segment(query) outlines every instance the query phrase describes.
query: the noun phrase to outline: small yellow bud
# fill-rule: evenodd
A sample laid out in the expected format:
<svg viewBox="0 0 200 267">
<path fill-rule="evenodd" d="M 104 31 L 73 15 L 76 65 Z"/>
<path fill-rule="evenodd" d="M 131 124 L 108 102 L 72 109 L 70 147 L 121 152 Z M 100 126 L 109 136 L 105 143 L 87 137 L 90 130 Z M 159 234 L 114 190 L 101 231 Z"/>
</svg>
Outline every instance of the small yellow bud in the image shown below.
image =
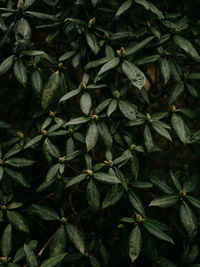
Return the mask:
<svg viewBox="0 0 200 267">
<path fill-rule="evenodd" d="M 49 133 L 45 130 L 43 130 L 41 131 L 42 135 L 47 135 Z"/>
<path fill-rule="evenodd" d="M 86 171 L 88 176 L 92 176 L 93 175 L 93 171 L 88 169 L 87 171 Z"/>
<path fill-rule="evenodd" d="M 95 17 L 91 19 L 90 19 L 88 24 L 88 28 L 92 28 L 90 27 L 94 26 L 95 22 L 96 22 L 96 18 Z"/>
<path fill-rule="evenodd" d="M 118 90 L 114 91 L 113 94 L 114 98 L 119 99 L 120 98 L 120 94 Z"/>
<path fill-rule="evenodd" d="M 99 119 L 98 115 L 93 115 L 92 118 L 95 122 L 96 121 Z"/>
</svg>

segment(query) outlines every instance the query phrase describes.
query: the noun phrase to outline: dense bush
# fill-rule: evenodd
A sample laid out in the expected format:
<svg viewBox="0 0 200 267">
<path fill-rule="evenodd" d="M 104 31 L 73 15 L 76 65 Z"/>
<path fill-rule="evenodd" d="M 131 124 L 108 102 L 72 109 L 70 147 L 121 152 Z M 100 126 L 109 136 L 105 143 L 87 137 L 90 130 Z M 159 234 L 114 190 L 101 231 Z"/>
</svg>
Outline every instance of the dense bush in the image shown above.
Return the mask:
<svg viewBox="0 0 200 267">
<path fill-rule="evenodd" d="M 18 0 L 1 0 L 0 15 L 0 201 L 0 226 L 1 230 L 0 265 L 9 267 L 26 266 L 34 267 L 69 266 L 163 266 L 167 267 L 180 266 L 200 266 L 199 246 L 200 202 L 199 196 L 200 118 L 200 93 L 199 89 L 200 71 L 200 20 L 197 1 L 95 0 Z"/>
</svg>

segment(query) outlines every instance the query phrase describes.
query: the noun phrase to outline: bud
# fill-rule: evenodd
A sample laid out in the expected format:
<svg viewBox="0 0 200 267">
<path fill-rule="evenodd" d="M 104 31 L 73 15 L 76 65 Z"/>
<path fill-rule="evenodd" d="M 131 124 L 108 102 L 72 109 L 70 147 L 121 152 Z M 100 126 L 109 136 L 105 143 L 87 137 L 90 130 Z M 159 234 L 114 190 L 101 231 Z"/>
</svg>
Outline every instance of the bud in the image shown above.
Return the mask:
<svg viewBox="0 0 200 267">
<path fill-rule="evenodd" d="M 186 190 L 184 189 L 182 189 L 179 193 L 180 196 L 185 197 L 187 194 Z"/>
<path fill-rule="evenodd" d="M 88 257 L 89 257 L 89 256 L 88 252 L 85 252 L 85 256 Z"/>
<path fill-rule="evenodd" d="M 113 161 L 111 160 L 107 161 L 104 161 L 104 162 L 108 167 L 112 167 L 113 165 Z"/>
<path fill-rule="evenodd" d="M 119 99 L 120 98 L 120 94 L 118 90 L 114 91 L 113 94 L 114 98 Z"/>
<path fill-rule="evenodd" d="M 93 171 L 88 169 L 87 171 L 86 171 L 88 176 L 92 176 L 93 175 Z"/>
<path fill-rule="evenodd" d="M 130 150 L 133 151 L 136 147 L 135 143 L 134 145 L 133 143 L 130 147 Z"/>
<path fill-rule="evenodd" d="M 69 128 L 68 131 L 69 134 L 71 134 L 75 131 L 71 128 Z"/>
<path fill-rule="evenodd" d="M 42 135 L 47 135 L 49 133 L 45 130 L 43 130 L 41 131 Z"/>
<path fill-rule="evenodd" d="M 92 118 L 95 122 L 96 121 L 99 119 L 98 115 L 93 115 Z"/>
<path fill-rule="evenodd" d="M 65 161 L 65 157 L 60 157 L 59 160 L 60 163 L 64 163 Z"/>
<path fill-rule="evenodd" d="M 151 25 L 149 21 L 148 22 L 147 20 L 147 25 L 150 29 Z"/>
<path fill-rule="evenodd" d="M 137 214 L 136 217 L 136 222 L 140 223 L 141 222 L 145 219 L 141 216 L 143 215 Z"/>
<path fill-rule="evenodd" d="M 62 69 L 64 66 L 62 62 L 58 64 L 58 68 Z"/>
<path fill-rule="evenodd" d="M 19 136 L 22 140 L 24 138 L 24 134 L 21 132 L 17 132 L 18 138 Z"/>
<path fill-rule="evenodd" d="M 108 40 L 110 37 L 108 34 L 108 33 L 105 32 L 104 35 L 104 39 Z"/>
<path fill-rule="evenodd" d="M 149 113 L 146 114 L 146 118 L 149 122 L 153 122 L 152 121 L 151 117 Z"/>
<path fill-rule="evenodd" d="M 120 224 L 117 226 L 119 229 L 123 229 L 124 228 L 124 224 Z"/>
<path fill-rule="evenodd" d="M 66 223 L 67 222 L 67 218 L 65 217 L 63 217 L 59 220 L 63 223 Z"/>
<path fill-rule="evenodd" d="M 24 9 L 24 5 L 22 1 L 20 1 L 17 8 L 19 12 L 20 11 L 23 11 Z"/>
<path fill-rule="evenodd" d="M 81 82 L 80 86 L 82 90 L 83 88 L 83 90 L 87 89 L 87 87 L 85 83 L 83 82 Z"/>
<path fill-rule="evenodd" d="M 4 163 L 4 162 L 1 158 L 0 160 L 0 165 L 3 165 Z"/>
<path fill-rule="evenodd" d="M 9 263 L 8 262 L 8 258 L 6 257 L 0 257 L 0 261 L 5 264 Z"/>
<path fill-rule="evenodd" d="M 173 112 L 176 112 L 177 110 L 175 105 L 174 104 L 171 108 L 172 113 Z"/>
<path fill-rule="evenodd" d="M 88 28 L 89 28 L 93 27 L 96 21 L 96 18 L 95 17 L 91 19 L 90 20 L 88 24 Z"/>
<path fill-rule="evenodd" d="M 124 48 L 125 47 L 121 47 L 121 49 L 116 51 L 118 52 L 117 53 L 119 57 L 124 58 L 126 57 L 126 52 Z"/>
<path fill-rule="evenodd" d="M 53 111 L 49 111 L 49 116 L 53 118 L 55 117 L 55 113 Z"/>
</svg>

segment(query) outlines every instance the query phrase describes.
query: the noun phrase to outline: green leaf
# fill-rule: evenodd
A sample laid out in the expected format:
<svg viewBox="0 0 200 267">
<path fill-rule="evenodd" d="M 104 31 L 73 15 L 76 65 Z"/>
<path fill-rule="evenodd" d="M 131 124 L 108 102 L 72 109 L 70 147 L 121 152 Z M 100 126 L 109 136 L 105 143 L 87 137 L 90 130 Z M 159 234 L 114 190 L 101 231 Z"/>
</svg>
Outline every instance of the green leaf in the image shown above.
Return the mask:
<svg viewBox="0 0 200 267">
<path fill-rule="evenodd" d="M 64 253 L 66 250 L 66 243 L 67 241 L 65 229 L 64 225 L 61 225 L 57 230 L 54 235 L 50 245 L 50 257 L 56 256 L 58 254 Z"/>
<path fill-rule="evenodd" d="M 14 55 L 12 55 L 10 56 L 3 61 L 0 65 L 0 75 L 2 75 L 8 71 L 12 66 L 14 59 Z"/>
<path fill-rule="evenodd" d="M 120 181 L 116 176 L 112 176 L 106 173 L 100 172 L 95 172 L 93 175 L 95 179 L 101 182 L 109 183 L 112 184 L 116 184 L 120 183 Z"/>
<path fill-rule="evenodd" d="M 68 122 L 67 122 L 65 126 L 72 125 L 82 124 L 89 121 L 91 119 L 88 117 L 80 117 L 72 119 Z"/>
<path fill-rule="evenodd" d="M 138 212 L 144 217 L 145 217 L 145 213 L 143 205 L 141 201 L 135 193 L 131 190 L 129 190 L 128 194 L 129 200 L 131 204 L 137 212 Z"/>
<path fill-rule="evenodd" d="M 113 99 L 110 103 L 107 110 L 107 115 L 109 118 L 111 114 L 116 110 L 118 105 L 118 101 L 115 99 Z"/>
<path fill-rule="evenodd" d="M 118 19 L 119 16 L 129 9 L 133 2 L 132 0 L 128 0 L 126 1 L 121 5 L 117 11 L 116 16 L 115 14 L 115 18 Z"/>
<path fill-rule="evenodd" d="M 26 87 L 26 86 L 28 79 L 27 73 L 27 69 L 22 60 L 21 59 L 17 59 L 15 62 L 14 67 L 14 74 L 19 83 L 24 87 Z"/>
<path fill-rule="evenodd" d="M 77 249 L 78 249 L 80 253 L 84 255 L 86 250 L 85 244 L 84 240 L 80 234 L 80 233 L 77 228 L 69 223 L 66 223 L 65 225 L 68 236 L 70 240 Z"/>
<path fill-rule="evenodd" d="M 102 139 L 107 147 L 111 147 L 112 145 L 112 137 L 109 130 L 107 126 L 104 122 L 100 122 L 99 121 L 98 126 L 99 133 Z"/>
<path fill-rule="evenodd" d="M 170 135 L 167 130 L 163 127 L 162 128 L 162 124 L 158 121 L 153 121 L 151 124 L 154 130 L 160 135 L 164 137 L 170 141 L 172 142 L 171 136 Z"/>
<path fill-rule="evenodd" d="M 176 265 L 168 259 L 165 258 L 161 256 L 160 256 L 156 258 L 156 264 L 160 265 L 158 266 L 169 267 L 174 267 L 178 266 Z"/>
<path fill-rule="evenodd" d="M 199 58 L 199 54 L 198 53 L 191 43 L 191 42 L 182 37 L 178 35 L 175 35 L 173 39 L 176 45 L 186 52 L 188 54 L 195 59 L 196 58 L 200 59 Z"/>
<path fill-rule="evenodd" d="M 130 169 L 133 176 L 133 179 L 136 180 L 138 179 L 139 171 L 139 161 L 137 157 L 133 155 L 134 156 L 130 157 Z"/>
<path fill-rule="evenodd" d="M 26 187 L 30 188 L 30 185 L 26 180 L 22 174 L 7 168 L 7 167 L 5 168 L 4 169 L 9 176 L 17 183 L 24 187 Z"/>
<path fill-rule="evenodd" d="M 29 267 L 37 267 L 38 265 L 37 259 L 33 251 L 25 244 L 24 245 L 24 250 L 26 258 L 26 260 L 28 264 Z"/>
<path fill-rule="evenodd" d="M 33 216 L 36 216 L 42 219 L 43 220 L 49 221 L 54 220 L 59 220 L 59 215 L 52 209 L 48 207 L 40 205 L 32 204 L 28 207 L 27 213 L 28 211 L 28 215 L 29 214 Z"/>
<path fill-rule="evenodd" d="M 29 233 L 29 229 L 24 219 L 18 212 L 12 211 L 7 211 L 7 216 L 8 220 L 13 226 L 17 230 L 21 232 Z"/>
<path fill-rule="evenodd" d="M 166 58 L 163 58 L 160 64 L 160 69 L 165 81 L 166 84 L 170 78 L 170 67 Z"/>
<path fill-rule="evenodd" d="M 186 202 L 184 201 L 183 201 L 180 208 L 180 218 L 181 222 L 188 234 L 191 240 L 196 236 L 197 232 L 197 223 L 196 218 L 193 212 Z"/>
<path fill-rule="evenodd" d="M 186 199 L 187 199 L 192 205 L 198 209 L 200 209 L 200 199 L 194 198 L 196 197 L 189 196 L 188 195 Z"/>
<path fill-rule="evenodd" d="M 147 64 L 152 63 L 158 60 L 159 56 L 160 55 L 154 55 L 150 56 L 147 56 L 142 58 L 135 61 L 134 60 L 134 64 L 139 65 Z"/>
<path fill-rule="evenodd" d="M 159 224 L 155 224 L 154 221 L 153 219 L 153 221 L 146 219 L 142 222 L 144 227 L 148 232 L 157 237 L 157 238 L 168 242 L 174 244 L 173 240 L 165 233 L 161 227 L 159 227 Z"/>
<path fill-rule="evenodd" d="M 139 89 L 140 89 L 144 86 L 146 82 L 146 78 L 143 72 L 140 71 L 137 66 L 132 63 L 128 61 L 124 61 L 122 64 L 122 69 L 125 75 L 126 75 L 133 85 Z"/>
<path fill-rule="evenodd" d="M 59 71 L 55 71 L 57 72 L 52 73 L 47 82 L 44 88 L 42 96 L 42 102 L 41 104 L 43 109 L 47 109 L 52 103 L 55 99 L 56 94 L 60 84 L 60 80 Z"/>
<path fill-rule="evenodd" d="M 3 178 L 4 170 L 2 166 L 0 166 L 0 180 Z"/>
<path fill-rule="evenodd" d="M 169 207 L 173 205 L 178 201 L 179 197 L 178 195 L 167 195 L 160 197 L 153 200 L 151 202 L 149 205 L 150 206 L 156 206 L 162 208 L 164 208 Z"/>
<path fill-rule="evenodd" d="M 125 117 L 130 120 L 134 121 L 136 119 L 136 115 L 137 107 L 133 104 L 128 101 L 124 100 L 120 100 L 119 103 L 119 108 L 122 113 L 124 116 Z"/>
<path fill-rule="evenodd" d="M 99 76 L 108 71 L 118 66 L 120 62 L 120 59 L 118 58 L 114 58 L 110 59 L 107 63 L 105 63 L 99 71 L 97 75 Z"/>
<path fill-rule="evenodd" d="M 26 9 L 27 9 L 33 5 L 36 1 L 37 0 L 25 0 L 24 7 Z"/>
<path fill-rule="evenodd" d="M 94 148 L 97 142 L 99 134 L 98 128 L 96 124 L 94 123 L 92 123 L 89 127 L 86 134 L 86 143 L 87 151 L 89 151 Z"/>
<path fill-rule="evenodd" d="M 22 247 L 18 249 L 14 257 L 14 260 L 12 261 L 17 262 L 19 261 L 25 257 L 24 248 Z M 33 250 L 37 247 L 38 243 L 36 240 L 32 240 L 26 245 L 32 250 Z"/>
<path fill-rule="evenodd" d="M 170 176 L 174 185 L 176 188 L 178 192 L 180 192 L 182 188 L 180 183 L 178 179 L 174 173 L 173 174 L 172 170 L 170 170 Z"/>
<path fill-rule="evenodd" d="M 111 206 L 115 205 L 122 197 L 125 191 L 122 185 L 120 184 L 114 184 L 111 188 L 107 193 L 102 203 L 102 209 L 104 209 Z"/>
<path fill-rule="evenodd" d="M 142 244 L 142 236 L 141 231 L 139 226 L 136 226 L 131 232 L 129 236 L 129 257 L 130 257 L 132 262 L 134 262 L 139 256 Z"/>
<path fill-rule="evenodd" d="M 143 134 L 145 145 L 147 149 L 148 152 L 152 151 L 152 150 L 154 147 L 154 143 L 153 138 L 148 125 L 145 125 L 144 131 Z"/>
<path fill-rule="evenodd" d="M 30 166 L 34 164 L 35 162 L 36 161 L 26 159 L 24 158 L 10 158 L 6 160 L 5 163 L 11 166 L 18 167 L 18 168 L 23 167 Z"/>
<path fill-rule="evenodd" d="M 90 94 L 87 92 L 85 92 L 81 95 L 80 100 L 80 107 L 82 111 L 85 115 L 88 115 L 90 111 L 92 104 L 92 100 Z"/>
<path fill-rule="evenodd" d="M 97 212 L 99 210 L 100 204 L 100 196 L 99 191 L 93 180 L 91 179 L 88 184 L 87 187 L 86 191 L 86 195 L 87 201 L 89 205 L 92 210 L 92 211 Z"/>
<path fill-rule="evenodd" d="M 22 18 L 18 20 L 15 25 L 15 38 L 16 40 L 19 44 L 20 49 L 25 50 L 28 46 L 30 42 L 31 38 L 31 28 L 27 20 L 23 18 Z"/>
<path fill-rule="evenodd" d="M 86 39 L 89 46 L 95 55 L 97 55 L 100 49 L 99 43 L 97 38 L 95 34 L 92 32 L 87 32 L 86 35 Z"/>
<path fill-rule="evenodd" d="M 49 154 L 51 154 L 53 157 L 58 158 L 60 157 L 60 153 L 57 147 L 53 144 L 51 142 L 47 137 L 44 142 L 44 145 Z"/>
<path fill-rule="evenodd" d="M 160 179 L 156 177 L 151 176 L 150 178 L 150 182 L 154 185 L 158 187 L 161 191 L 167 194 L 173 194 L 174 192 L 172 188 L 171 188 L 167 185 L 165 180 L 161 179 Z"/>
<path fill-rule="evenodd" d="M 169 104 L 171 104 L 175 102 L 182 94 L 184 91 L 184 84 L 181 82 L 177 83 L 176 83 L 172 86 L 169 97 Z"/>
<path fill-rule="evenodd" d="M 59 58 L 59 62 L 67 60 L 76 54 L 76 51 L 70 51 L 64 54 Z"/>
<path fill-rule="evenodd" d="M 26 149 L 30 147 L 31 147 L 39 142 L 43 137 L 42 135 L 39 135 L 35 137 L 29 141 L 28 141 L 24 147 L 24 149 Z"/>
<path fill-rule="evenodd" d="M 58 20 L 56 16 L 55 15 L 51 15 L 43 13 L 31 11 L 27 11 L 26 10 L 25 15 L 28 15 L 37 19 L 42 20 L 56 21 Z"/>
<path fill-rule="evenodd" d="M 67 183 L 66 188 L 70 187 L 78 183 L 79 183 L 85 179 L 87 175 L 84 173 L 81 174 L 77 176 L 72 179 Z"/>
<path fill-rule="evenodd" d="M 51 257 L 47 259 L 43 262 L 42 261 L 41 267 L 51 267 L 58 266 L 59 263 L 61 263 L 67 254 L 68 253 L 61 253 L 63 254 L 59 254 L 53 257 Z"/>
<path fill-rule="evenodd" d="M 2 256 L 8 258 L 8 257 L 10 254 L 12 250 L 13 244 L 13 240 L 12 227 L 10 223 L 5 229 L 2 236 L 1 243 L 1 248 Z"/>
<path fill-rule="evenodd" d="M 171 118 L 171 120 L 172 126 L 181 142 L 185 144 L 187 143 L 188 134 L 185 123 L 181 117 L 175 113 L 174 112 Z"/>
<path fill-rule="evenodd" d="M 39 71 L 36 70 L 32 73 L 31 78 L 31 84 L 35 93 L 37 97 L 40 97 L 42 93 L 43 87 L 43 82 Z"/>
<path fill-rule="evenodd" d="M 135 223 L 135 219 L 130 217 L 124 217 L 120 219 L 120 221 L 130 223 Z"/>
<path fill-rule="evenodd" d="M 110 105 L 111 99 L 106 99 L 106 100 L 100 103 L 95 109 L 95 114 L 98 114 L 102 112 L 102 110 L 103 112 L 105 108 L 108 107 L 109 103 Z"/>
<path fill-rule="evenodd" d="M 144 47 L 153 39 L 154 39 L 154 36 L 151 36 L 149 37 L 137 44 L 127 51 L 127 54 L 128 56 L 133 54 L 134 53 L 135 53 Z"/>
<path fill-rule="evenodd" d="M 98 67 L 98 66 L 102 65 L 112 59 L 114 58 L 112 57 L 105 57 L 100 59 L 92 61 L 91 61 L 85 66 L 85 70 L 89 70 L 89 69 Z"/>
</svg>

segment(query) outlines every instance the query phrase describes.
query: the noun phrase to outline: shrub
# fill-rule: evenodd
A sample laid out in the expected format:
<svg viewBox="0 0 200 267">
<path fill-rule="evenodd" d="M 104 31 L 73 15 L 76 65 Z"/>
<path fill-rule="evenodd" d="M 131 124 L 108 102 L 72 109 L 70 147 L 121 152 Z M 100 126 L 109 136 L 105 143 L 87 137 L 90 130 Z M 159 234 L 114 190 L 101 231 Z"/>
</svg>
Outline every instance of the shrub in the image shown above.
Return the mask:
<svg viewBox="0 0 200 267">
<path fill-rule="evenodd" d="M 23 266 L 69 266 L 73 267 L 78 266 L 200 266 L 198 235 L 200 217 L 199 180 L 200 133 L 199 86 L 200 73 L 199 69 L 200 21 L 197 1 L 182 1 L 110 0 L 42 0 L 7 1 L 1 0 L 0 15 L 0 83 L 0 200 L 1 244 L 0 265 L 12 267 Z"/>
</svg>

